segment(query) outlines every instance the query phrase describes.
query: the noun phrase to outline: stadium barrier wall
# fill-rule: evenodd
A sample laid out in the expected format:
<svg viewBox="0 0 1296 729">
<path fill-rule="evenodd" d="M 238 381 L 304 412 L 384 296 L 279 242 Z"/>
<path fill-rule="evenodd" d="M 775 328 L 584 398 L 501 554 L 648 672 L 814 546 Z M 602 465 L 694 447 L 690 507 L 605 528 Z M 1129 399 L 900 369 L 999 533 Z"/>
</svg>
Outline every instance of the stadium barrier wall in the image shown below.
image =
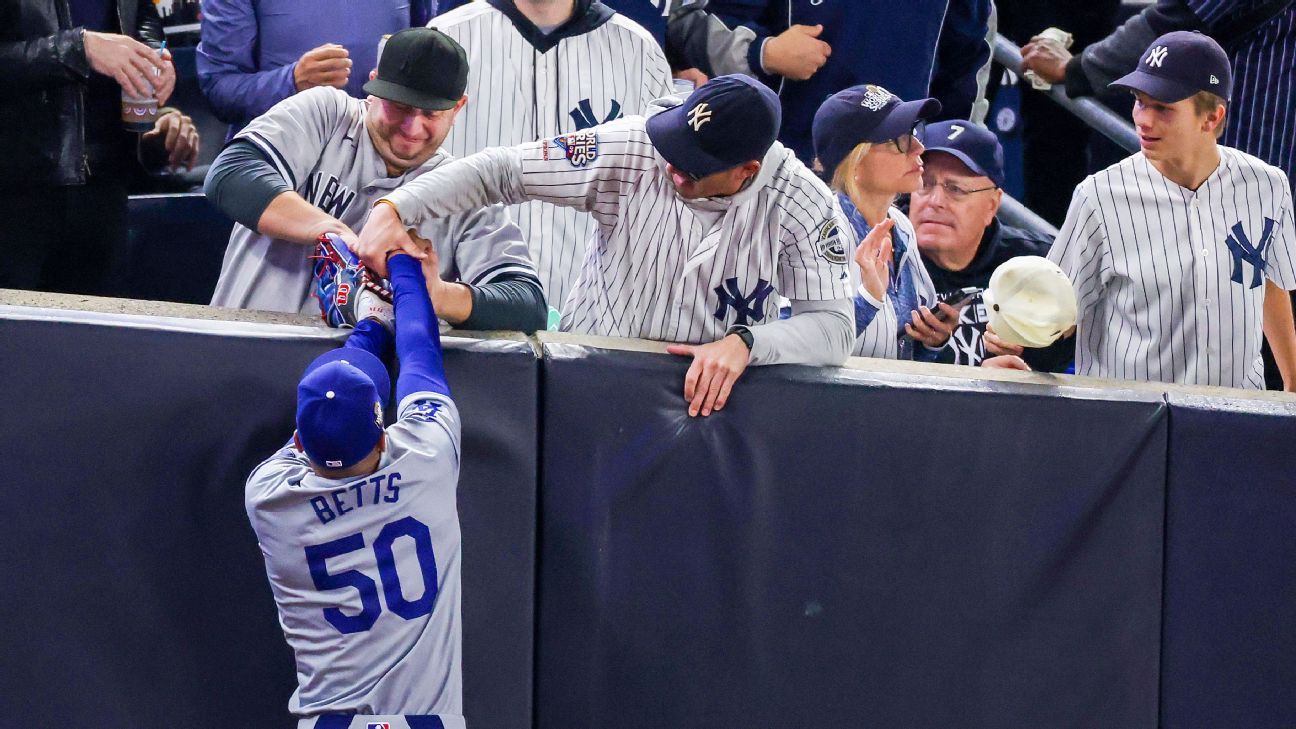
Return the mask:
<svg viewBox="0 0 1296 729">
<path fill-rule="evenodd" d="M 465 707 L 472 727 L 898 726 L 1277 727 L 1296 725 L 1296 604 L 1295 400 L 1285 395 L 1155 386 L 863 360 L 841 369 L 774 367 L 749 370 L 727 409 L 706 420 L 686 417 L 680 391 L 687 360 L 662 356 L 658 345 L 542 335 L 543 360 L 531 341 L 448 339 L 447 364 L 466 424 L 460 514 L 465 538 Z M 6 366 L 1 426 L 11 499 L 0 520 L 0 546 L 10 562 L 0 616 L 9 633 L 0 657 L 0 725 L 23 719 L 50 726 L 285 726 L 294 673 L 241 499 L 244 475 L 291 433 L 295 382 L 306 361 L 340 341 L 340 334 L 312 327 L 81 313 L 3 305 L 22 297 L 0 292 L 0 357 Z M 200 307 L 176 307 L 184 317 L 248 316 Z"/>
<path fill-rule="evenodd" d="M 155 725 L 191 728 L 294 727 L 286 705 L 296 682 L 293 658 L 280 632 L 263 562 L 243 506 L 243 483 L 250 470 L 292 436 L 296 383 L 307 362 L 342 341 L 339 333 L 313 327 L 213 323 L 112 316 L 97 320 L 56 313 L 34 320 L 0 315 L 5 377 L 0 393 L 6 405 L 0 439 L 5 446 L 9 507 L 0 511 L 0 553 L 9 557 L 0 621 L 8 629 L 0 662 L 0 724 L 109 729 Z M 530 342 L 447 339 L 446 365 L 463 418 L 463 459 L 459 495 L 463 547 L 465 712 L 481 727 L 525 727 L 531 724 L 537 452 L 537 358 Z"/>
<path fill-rule="evenodd" d="M 803 367 L 749 369 L 727 408 L 707 419 L 690 419 L 680 395 L 687 360 L 550 343 L 545 350 L 539 648 L 537 709 L 540 729 L 599 727 L 1156 727 L 1167 406 L 1156 393 L 1096 391 Z"/>
</svg>

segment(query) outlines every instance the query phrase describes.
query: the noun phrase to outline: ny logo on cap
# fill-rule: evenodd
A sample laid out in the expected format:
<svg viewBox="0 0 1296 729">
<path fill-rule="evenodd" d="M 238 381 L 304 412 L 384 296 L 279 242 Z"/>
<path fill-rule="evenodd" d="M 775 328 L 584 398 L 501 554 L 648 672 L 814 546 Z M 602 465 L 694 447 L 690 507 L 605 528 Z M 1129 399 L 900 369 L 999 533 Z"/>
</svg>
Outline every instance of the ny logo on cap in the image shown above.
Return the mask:
<svg viewBox="0 0 1296 729">
<path fill-rule="evenodd" d="M 1158 46 L 1151 51 L 1146 61 L 1150 67 L 1161 67 L 1168 54 L 1168 48 L 1164 46 Z"/>
<path fill-rule="evenodd" d="M 704 102 L 694 107 L 688 114 L 688 122 L 695 132 L 700 130 L 703 125 L 711 120 L 712 113 L 708 108 L 708 104 Z"/>
</svg>

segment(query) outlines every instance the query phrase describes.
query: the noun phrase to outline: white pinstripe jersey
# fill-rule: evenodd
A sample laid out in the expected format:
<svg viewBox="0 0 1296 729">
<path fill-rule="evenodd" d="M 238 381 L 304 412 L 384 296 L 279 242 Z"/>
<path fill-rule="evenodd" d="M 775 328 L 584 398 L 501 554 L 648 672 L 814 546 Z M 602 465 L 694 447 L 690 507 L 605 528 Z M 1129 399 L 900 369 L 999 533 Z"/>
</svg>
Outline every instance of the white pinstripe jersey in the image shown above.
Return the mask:
<svg viewBox="0 0 1296 729">
<path fill-rule="evenodd" d="M 561 329 L 580 333 L 702 344 L 720 339 L 732 324 L 764 324 L 778 320 L 778 295 L 795 300 L 821 301 L 850 299 L 851 290 L 842 230 L 846 226 L 835 195 L 781 144 L 775 143 L 765 155 L 758 175 L 745 189 L 730 197 L 686 201 L 677 195 L 665 169 L 666 163 L 649 141 L 643 117 L 629 117 L 575 134 L 513 147 L 488 150 L 409 184 L 389 196 L 407 223 L 496 199 L 505 201 L 538 200 L 591 212 L 599 227 L 564 311 Z M 451 170 L 462 176 L 464 183 L 452 179 Z"/>
<path fill-rule="evenodd" d="M 369 102 L 355 99 L 338 89 L 319 86 L 285 99 L 247 126 L 235 138 L 253 143 L 286 181 L 304 199 L 358 232 L 374 201 L 396 187 L 447 162 L 451 157 L 441 150 L 420 167 L 397 177 L 388 177 L 385 163 L 374 147 L 363 119 Z M 319 310 L 311 295 L 311 246 L 272 238 L 235 223 L 211 304 L 217 306 L 315 314 Z M 470 211 L 421 227 L 419 234 L 435 244 L 443 279 L 476 285 L 486 284 L 506 273 L 536 276 L 522 236 L 501 205 Z"/>
<path fill-rule="evenodd" d="M 458 158 L 494 146 L 508 146 L 579 131 L 625 115 L 644 114 L 651 100 L 671 93 L 670 67 L 653 37 L 638 24 L 619 13 L 587 33 L 564 38 L 544 53 L 534 46 L 502 12 L 485 2 L 474 2 L 432 19 L 428 26 L 440 29 L 463 46 L 469 58 L 468 101 L 444 146 Z M 580 211 L 524 202 L 508 209 L 530 247 L 549 305 L 561 310 L 593 232 L 593 221 Z"/>
<path fill-rule="evenodd" d="M 1112 378 L 1262 389 L 1264 385 L 1261 350 L 1264 283 L 1266 276 L 1288 291 L 1296 287 L 1296 245 L 1291 192 L 1284 173 L 1254 157 L 1220 145 L 1221 165 L 1195 193 L 1168 180 L 1140 153 L 1085 179 L 1076 190 L 1067 218 L 1049 256 L 1072 278 L 1079 304 L 1076 356 L 1076 374 Z"/>
<path fill-rule="evenodd" d="M 336 712 L 367 714 L 441 714 L 456 718 L 462 715 L 461 561 L 462 541 L 457 509 L 457 487 L 460 468 L 461 420 L 453 400 L 441 394 L 422 392 L 409 394 L 398 406 L 398 421 L 386 429 L 387 445 L 374 474 L 329 480 L 314 473 L 307 458 L 290 443 L 254 469 L 245 485 L 245 508 L 262 551 L 284 634 L 295 655 L 298 685 L 288 709 L 299 717 Z"/>
</svg>

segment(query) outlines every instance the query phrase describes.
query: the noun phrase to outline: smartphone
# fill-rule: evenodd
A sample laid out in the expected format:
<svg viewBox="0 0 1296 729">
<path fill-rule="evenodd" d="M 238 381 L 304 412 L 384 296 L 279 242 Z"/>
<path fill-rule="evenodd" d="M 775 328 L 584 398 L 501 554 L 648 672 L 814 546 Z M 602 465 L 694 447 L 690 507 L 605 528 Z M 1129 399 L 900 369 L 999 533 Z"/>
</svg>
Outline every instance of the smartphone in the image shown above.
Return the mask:
<svg viewBox="0 0 1296 729">
<path fill-rule="evenodd" d="M 966 287 L 953 292 L 940 299 L 938 303 L 944 303 L 958 310 L 967 305 L 981 293 L 983 289 L 976 287 Z M 946 318 L 944 314 L 936 305 L 931 308 L 933 314 L 943 322 Z"/>
</svg>

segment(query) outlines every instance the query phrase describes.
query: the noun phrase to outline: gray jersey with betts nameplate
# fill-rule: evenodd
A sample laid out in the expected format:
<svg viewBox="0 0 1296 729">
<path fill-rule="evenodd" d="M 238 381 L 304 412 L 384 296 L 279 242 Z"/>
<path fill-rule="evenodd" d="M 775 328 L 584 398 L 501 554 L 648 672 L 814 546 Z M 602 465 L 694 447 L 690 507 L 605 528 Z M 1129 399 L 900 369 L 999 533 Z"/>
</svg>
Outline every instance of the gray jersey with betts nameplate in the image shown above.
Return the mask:
<svg viewBox="0 0 1296 729">
<path fill-rule="evenodd" d="M 421 392 L 407 396 L 399 406 L 397 422 L 385 430 L 387 445 L 374 474 L 334 480 L 315 475 L 307 458 L 290 443 L 251 472 L 246 484 L 245 507 L 260 546 L 285 637 L 295 654 L 298 686 L 288 706 L 299 717 L 325 713 L 462 715 L 461 539 L 456 496 L 460 464 L 461 423 L 454 401 L 440 394 Z"/>
<path fill-rule="evenodd" d="M 442 150 L 424 164 L 397 177 L 388 177 L 386 165 L 372 143 L 364 119 L 369 102 L 352 98 L 338 89 L 318 86 L 283 100 L 250 124 L 235 137 L 253 143 L 285 180 L 305 200 L 358 232 L 375 200 L 453 158 Z M 211 304 L 216 306 L 289 312 L 318 313 L 318 307 L 312 296 L 312 246 L 272 238 L 235 223 Z M 436 245 L 442 278 L 474 285 L 486 284 L 507 273 L 537 277 L 521 233 L 502 206 L 495 205 L 419 225 L 418 234 Z"/>
</svg>

